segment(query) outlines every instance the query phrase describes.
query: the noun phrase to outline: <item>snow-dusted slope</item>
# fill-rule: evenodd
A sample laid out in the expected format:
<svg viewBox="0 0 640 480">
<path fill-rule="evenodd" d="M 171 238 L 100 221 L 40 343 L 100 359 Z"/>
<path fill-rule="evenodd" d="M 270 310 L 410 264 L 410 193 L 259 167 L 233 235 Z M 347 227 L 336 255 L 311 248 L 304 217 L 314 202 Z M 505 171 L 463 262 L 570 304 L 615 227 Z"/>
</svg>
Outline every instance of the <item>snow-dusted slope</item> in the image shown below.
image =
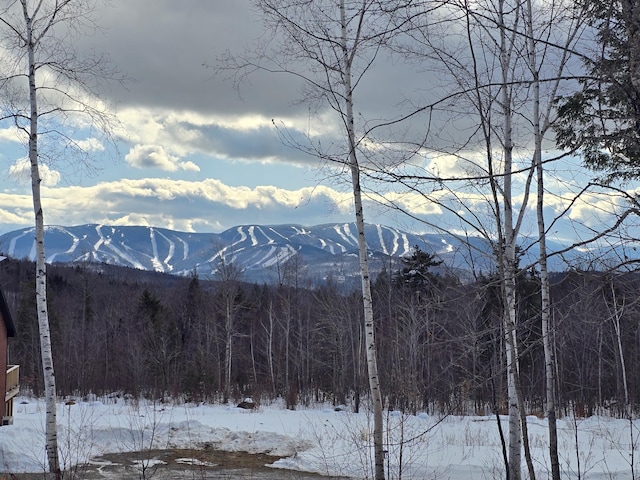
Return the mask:
<svg viewBox="0 0 640 480">
<path fill-rule="evenodd" d="M 203 276 L 214 277 L 221 260 L 235 263 L 243 269 L 247 280 L 271 282 L 277 279 L 279 267 L 296 254 L 301 254 L 308 275 L 319 281 L 330 275 L 338 282 L 358 276 L 357 235 L 355 225 L 349 223 L 312 226 L 288 225 L 244 225 L 231 228 L 221 233 L 188 233 L 153 227 L 86 225 L 69 227 L 47 226 L 45 237 L 48 262 L 98 262 L 181 275 L 187 275 L 195 270 Z M 437 235 L 415 235 L 382 225 L 368 225 L 366 231 L 372 272 L 389 267 L 389 258 L 397 259 L 410 253 L 417 244 L 424 251 L 437 255 L 447 267 L 457 270 L 491 270 L 490 247 L 480 239 L 471 239 L 467 244 L 454 238 Z M 0 253 L 11 257 L 34 259 L 34 229 L 28 228 L 0 235 Z"/>
</svg>

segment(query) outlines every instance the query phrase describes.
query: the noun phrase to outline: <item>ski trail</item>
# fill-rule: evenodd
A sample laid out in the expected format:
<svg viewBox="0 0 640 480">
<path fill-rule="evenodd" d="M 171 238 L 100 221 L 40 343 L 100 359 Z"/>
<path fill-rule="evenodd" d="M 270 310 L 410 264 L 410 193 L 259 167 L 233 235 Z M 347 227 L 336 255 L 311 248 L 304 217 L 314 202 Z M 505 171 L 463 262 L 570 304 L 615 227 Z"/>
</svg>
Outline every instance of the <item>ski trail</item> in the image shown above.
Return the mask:
<svg viewBox="0 0 640 480">
<path fill-rule="evenodd" d="M 248 237 L 246 233 L 244 232 L 242 227 L 240 225 L 238 228 L 237 226 L 237 231 L 240 235 L 241 239 L 237 241 L 232 243 L 230 246 L 234 246 L 245 241 L 247 238 Z"/>
<path fill-rule="evenodd" d="M 80 239 L 69 231 L 65 231 L 72 237 L 72 244 L 69 249 L 65 252 L 64 253 L 70 255 L 74 253 L 78 246 L 80 241 Z"/>
<path fill-rule="evenodd" d="M 48 263 L 53 263 L 58 255 L 69 255 L 73 254 L 77 247 L 79 243 L 79 238 L 69 231 L 63 228 L 55 227 L 59 232 L 64 233 L 70 236 L 72 240 L 72 244 L 69 249 L 64 252 L 60 252 L 52 254 L 47 260 Z"/>
<path fill-rule="evenodd" d="M 347 223 L 343 225 L 343 228 L 345 233 L 348 237 L 346 238 L 350 238 L 352 243 L 357 246 L 358 244 L 358 240 L 357 236 L 352 233 L 350 229 L 351 225 Z"/>
<path fill-rule="evenodd" d="M 395 229 L 389 229 L 393 234 L 392 246 L 393 244 L 391 256 L 392 255 L 396 255 L 398 254 L 400 237 L 397 230 Z"/>
<path fill-rule="evenodd" d="M 306 230 L 304 227 L 300 228 L 299 228 L 296 226 L 291 226 L 292 229 L 299 235 L 308 235 L 312 232 L 310 230 Z"/>
<path fill-rule="evenodd" d="M 268 266 L 275 265 L 277 262 L 278 256 L 273 254 L 279 249 L 274 246 L 270 246 L 268 251 L 259 259 L 254 263 L 263 267 L 263 268 Z"/>
<path fill-rule="evenodd" d="M 34 229 L 29 229 L 21 234 L 12 238 L 10 242 L 9 247 L 7 254 L 10 257 L 15 257 L 15 252 L 16 242 L 21 238 L 25 236 L 34 232 Z M 35 254 L 35 250 L 33 250 L 34 252 Z"/>
<path fill-rule="evenodd" d="M 269 230 L 273 233 L 279 236 L 283 239 L 288 241 L 289 239 L 289 238 L 283 235 L 274 229 L 275 228 L 270 227 Z M 293 227 L 294 229 L 295 231 L 295 227 Z M 297 234 L 297 231 L 296 232 Z"/>
<path fill-rule="evenodd" d="M 155 236 L 155 231 L 153 227 L 149 227 L 149 234 L 151 243 L 152 251 L 152 257 L 151 261 L 155 271 L 164 271 L 162 264 L 158 257 L 158 251 L 157 244 Z"/>
<path fill-rule="evenodd" d="M 383 238 L 383 232 L 381 226 L 377 223 L 376 227 L 378 234 L 379 240 L 384 254 L 389 255 L 386 245 L 386 244 Z"/>
<path fill-rule="evenodd" d="M 144 270 L 145 268 L 143 264 L 139 262 L 133 257 L 124 252 L 114 245 L 112 243 L 110 237 L 105 237 L 101 230 L 105 225 L 96 225 L 96 231 L 100 239 L 94 244 L 94 258 L 97 258 L 97 253 L 99 248 L 103 245 L 108 249 L 114 254 L 134 267 L 139 269 Z M 112 231 L 113 234 L 113 228 Z"/>
<path fill-rule="evenodd" d="M 169 249 L 166 259 L 165 257 L 164 262 L 170 269 L 174 268 L 169 263 L 172 259 L 175 252 L 175 242 L 170 239 L 164 235 L 160 232 L 158 232 L 162 237 L 166 239 L 169 244 Z"/>
<path fill-rule="evenodd" d="M 262 233 L 265 236 L 268 241 L 267 243 L 270 244 L 276 243 L 275 242 L 270 236 L 269 237 L 259 225 L 257 228 L 261 234 Z"/>
<path fill-rule="evenodd" d="M 163 264 L 167 267 L 169 271 L 173 271 L 173 267 L 170 263 L 174 255 L 175 251 L 175 242 L 159 231 L 157 231 L 157 234 L 166 240 L 169 246 L 168 252 L 166 258 L 163 260 Z"/>
<path fill-rule="evenodd" d="M 340 237 L 342 239 L 348 244 L 353 244 L 357 245 L 357 240 L 349 230 L 349 224 L 347 223 L 341 226 L 334 224 L 333 228 Z M 341 245 L 341 246 L 345 252 L 346 248 Z"/>
<path fill-rule="evenodd" d="M 222 248 L 206 261 L 209 263 L 213 262 L 216 258 L 220 257 L 221 258 L 228 250 L 237 245 L 245 241 L 248 237 L 246 233 L 243 230 L 242 226 L 238 226 L 237 231 L 240 236 L 240 239 L 223 248 Z"/>
<path fill-rule="evenodd" d="M 266 268 L 272 267 L 276 265 L 280 262 L 285 262 L 295 254 L 295 249 L 291 245 L 287 245 L 284 247 L 271 247 L 271 249 L 268 253 L 260 262 L 263 267 Z"/>
<path fill-rule="evenodd" d="M 170 263 L 175 251 L 175 242 L 174 242 L 166 236 L 152 227 L 150 227 L 149 231 L 153 255 L 152 262 L 155 270 L 160 271 L 173 270 L 173 267 Z M 169 246 L 167 255 L 165 259 L 161 261 L 159 258 L 158 247 L 156 236 L 156 234 L 165 239 Z"/>
<path fill-rule="evenodd" d="M 254 226 L 250 226 L 248 230 L 248 233 L 251 239 L 251 243 L 253 247 L 254 246 L 258 245 L 258 241 L 255 235 L 254 231 L 255 227 Z"/>
<path fill-rule="evenodd" d="M 388 255 L 402 255 L 402 252 L 400 252 L 400 232 L 394 228 L 383 227 L 394 235 L 391 241 L 391 253 L 384 252 Z M 408 240 L 406 235 L 402 234 L 404 238 L 404 251 L 406 252 L 408 249 L 407 245 L 409 244 L 409 240 Z"/>
<path fill-rule="evenodd" d="M 402 236 L 404 251 L 404 253 L 409 253 L 410 251 L 409 239 L 408 238 L 406 233 L 402 233 L 401 238 Z"/>
<path fill-rule="evenodd" d="M 104 225 L 96 225 L 95 229 L 98 235 L 99 239 L 94 245 L 93 248 L 94 253 L 97 252 L 100 247 L 105 241 L 105 240 L 101 231 L 102 226 Z"/>
<path fill-rule="evenodd" d="M 182 261 L 187 260 L 189 253 L 189 245 L 186 241 L 179 237 L 176 237 L 178 241 L 179 241 L 182 243 L 183 249 L 183 254 Z"/>
</svg>

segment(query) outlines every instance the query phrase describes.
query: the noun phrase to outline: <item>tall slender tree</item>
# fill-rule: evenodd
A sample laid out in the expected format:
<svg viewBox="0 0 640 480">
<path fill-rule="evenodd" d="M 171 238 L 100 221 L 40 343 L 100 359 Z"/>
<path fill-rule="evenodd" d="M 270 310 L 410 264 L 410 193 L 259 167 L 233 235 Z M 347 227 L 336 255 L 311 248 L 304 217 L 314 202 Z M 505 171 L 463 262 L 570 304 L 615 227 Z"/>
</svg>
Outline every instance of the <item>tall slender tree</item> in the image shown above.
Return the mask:
<svg viewBox="0 0 640 480">
<path fill-rule="evenodd" d="M 529 2 L 517 0 L 477 1 L 452 1 L 429 22 L 416 21 L 411 33 L 414 43 L 402 46 L 407 53 L 415 55 L 434 70 L 440 70 L 452 80 L 440 95 L 432 98 L 431 109 L 439 109 L 455 103 L 452 114 L 444 120 L 431 117 L 427 144 L 434 150 L 424 153 L 434 159 L 424 172 L 388 176 L 394 183 L 404 185 L 455 216 L 453 225 L 436 224 L 428 217 L 426 222 L 434 228 L 452 233 L 472 231 L 494 244 L 494 257 L 502 292 L 503 324 L 509 415 L 509 444 L 507 475 L 510 480 L 521 478 L 521 453 L 523 445 L 529 473 L 533 477 L 533 467 L 526 443 L 526 420 L 519 390 L 519 339 L 517 282 L 522 270 L 519 264 L 521 233 L 529 215 L 530 197 L 538 191 L 538 215 L 540 258 L 544 263 L 543 283 L 546 307 L 542 318 L 546 332 L 545 339 L 549 340 L 549 303 L 544 214 L 544 177 L 551 159 L 543 159 L 542 154 L 546 135 L 555 120 L 554 101 L 561 85 L 566 81 L 565 70 L 580 29 L 572 3 L 559 0 Z M 454 129 L 471 131 L 471 135 L 450 145 L 439 132 Z M 439 162 L 442 156 L 450 162 L 445 176 L 432 166 Z M 550 375 L 553 370 L 552 352 L 548 343 L 546 364 Z M 557 448 L 551 446 L 551 456 L 557 458 Z M 535 191 L 533 182 L 537 170 L 538 187 Z M 549 388 L 553 389 L 553 378 L 549 376 Z M 436 184 L 432 191 L 424 186 Z M 551 421 L 550 434 L 556 432 Z M 470 115 L 475 122 L 467 123 Z M 454 112 L 464 112 L 464 118 Z M 554 409 L 553 401 L 547 407 Z"/>
<path fill-rule="evenodd" d="M 92 94 L 95 79 L 112 76 L 103 58 L 80 59 L 74 52 L 74 39 L 94 26 L 91 18 L 94 2 L 81 0 L 18 0 L 6 2 L 0 11 L 0 39 L 5 52 L 0 62 L 0 86 L 2 102 L 0 106 L 0 120 L 11 120 L 16 128 L 26 138 L 35 221 L 36 271 L 35 287 L 46 400 L 46 449 L 50 474 L 56 478 L 61 476 L 57 443 L 56 420 L 56 389 L 47 300 L 47 272 L 44 237 L 44 210 L 41 195 L 42 174 L 41 163 L 44 158 L 52 159 L 58 152 L 50 148 L 56 143 L 47 140 L 56 135 L 69 151 L 75 150 L 80 155 L 86 154 L 70 132 L 73 121 L 82 117 L 106 132 L 111 118 Z M 46 132 L 44 146 L 41 136 Z"/>
<path fill-rule="evenodd" d="M 356 121 L 355 108 L 358 86 L 375 63 L 382 47 L 391 35 L 399 31 L 397 24 L 389 19 L 391 12 L 404 2 L 380 2 L 376 0 L 343 0 L 333 1 L 253 0 L 276 44 L 273 49 L 259 48 L 259 58 L 231 56 L 225 59 L 223 68 L 234 70 L 240 80 L 255 70 L 291 75 L 304 83 L 305 100 L 321 109 L 327 107 L 336 114 L 340 127 L 340 137 L 334 146 L 326 148 L 314 142 L 303 145 L 296 142 L 295 147 L 326 162 L 348 170 L 352 190 L 359 255 L 364 319 L 365 346 L 374 419 L 374 475 L 377 480 L 384 479 L 384 462 L 382 400 L 378 375 L 374 319 L 362 197 L 362 162 L 367 157 L 363 154 L 367 140 L 364 124 Z"/>
</svg>

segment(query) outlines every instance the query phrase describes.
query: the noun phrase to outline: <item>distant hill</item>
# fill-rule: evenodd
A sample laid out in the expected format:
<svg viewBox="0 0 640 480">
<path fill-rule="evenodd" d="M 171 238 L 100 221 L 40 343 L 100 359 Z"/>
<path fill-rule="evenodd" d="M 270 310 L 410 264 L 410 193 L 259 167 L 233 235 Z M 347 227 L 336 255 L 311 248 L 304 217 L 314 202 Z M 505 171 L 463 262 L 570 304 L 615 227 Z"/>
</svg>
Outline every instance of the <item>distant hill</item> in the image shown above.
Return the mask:
<svg viewBox="0 0 640 480">
<path fill-rule="evenodd" d="M 356 228 L 353 222 L 313 226 L 287 225 L 244 225 L 231 228 L 221 233 L 188 233 L 153 227 L 131 226 L 111 226 L 94 224 L 68 227 L 48 226 L 45 233 L 47 262 L 73 263 L 77 262 L 104 263 L 185 276 L 194 271 L 205 277 L 213 277 L 222 259 L 228 263 L 232 262 L 244 270 L 244 280 L 271 283 L 277 281 L 279 271 L 287 260 L 299 252 L 306 268 L 306 274 L 314 283 L 323 282 L 329 277 L 340 283 L 351 283 L 357 281 L 359 271 Z M 494 270 L 490 244 L 480 238 L 470 238 L 464 242 L 452 236 L 432 234 L 418 235 L 381 225 L 367 225 L 366 230 L 371 269 L 375 273 L 385 267 L 397 268 L 399 258 L 410 253 L 416 245 L 424 251 L 435 255 L 444 262 L 440 268 L 456 274 L 474 271 L 488 272 Z M 0 254 L 19 259 L 35 259 L 34 228 L 26 228 L 0 235 Z M 559 270 L 565 268 L 552 262 L 551 269 Z"/>
</svg>

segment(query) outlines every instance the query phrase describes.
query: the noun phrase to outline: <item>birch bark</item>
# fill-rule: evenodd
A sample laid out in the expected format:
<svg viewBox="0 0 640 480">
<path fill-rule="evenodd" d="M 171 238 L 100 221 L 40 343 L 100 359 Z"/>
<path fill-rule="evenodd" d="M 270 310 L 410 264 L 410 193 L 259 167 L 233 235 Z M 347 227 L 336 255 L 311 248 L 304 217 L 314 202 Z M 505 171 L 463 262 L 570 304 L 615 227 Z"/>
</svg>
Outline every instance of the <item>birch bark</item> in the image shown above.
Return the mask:
<svg viewBox="0 0 640 480">
<path fill-rule="evenodd" d="M 52 352 L 47 300 L 47 279 L 44 234 L 44 217 L 41 199 L 38 148 L 38 121 L 39 115 L 37 97 L 35 51 L 38 42 L 33 33 L 33 20 L 28 10 L 27 0 L 21 0 L 22 7 L 26 28 L 26 39 L 28 63 L 29 100 L 30 106 L 29 143 L 29 156 L 31 176 L 32 195 L 35 218 L 36 254 L 36 300 L 44 381 L 46 406 L 45 429 L 46 441 L 45 445 L 50 475 L 57 479 L 61 478 L 57 439 L 56 402 L 56 383 Z"/>
<path fill-rule="evenodd" d="M 375 329 L 370 276 L 368 263 L 366 238 L 360 179 L 360 170 L 356 153 L 356 143 L 354 119 L 351 67 L 356 49 L 352 49 L 350 54 L 347 43 L 347 26 L 344 0 L 340 0 L 340 14 L 342 27 L 341 44 L 343 55 L 345 101 L 346 105 L 346 121 L 349 152 L 349 166 L 351 173 L 357 232 L 364 315 L 365 346 L 370 392 L 372 398 L 374 422 L 374 467 L 376 480 L 384 480 L 384 460 L 382 400 L 377 364 L 377 349 L 375 339 Z"/>
</svg>

